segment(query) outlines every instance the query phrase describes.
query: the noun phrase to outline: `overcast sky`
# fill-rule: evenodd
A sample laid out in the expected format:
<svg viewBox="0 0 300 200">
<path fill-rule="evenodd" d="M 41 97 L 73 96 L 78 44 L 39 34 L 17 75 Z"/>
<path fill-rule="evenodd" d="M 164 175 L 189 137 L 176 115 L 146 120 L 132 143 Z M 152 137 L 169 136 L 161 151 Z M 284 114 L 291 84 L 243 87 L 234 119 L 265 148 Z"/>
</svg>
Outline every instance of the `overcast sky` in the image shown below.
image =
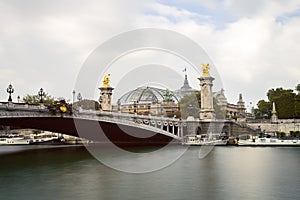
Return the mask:
<svg viewBox="0 0 300 200">
<path fill-rule="evenodd" d="M 41 87 L 51 95 L 71 99 L 77 76 L 83 64 L 91 53 L 100 45 L 112 37 L 124 32 L 140 28 L 158 28 L 171 30 L 182 34 L 193 40 L 204 49 L 218 71 L 229 102 L 234 103 L 238 102 L 238 95 L 242 92 L 247 106 L 252 101 L 255 105 L 259 99 L 265 99 L 267 90 L 274 87 L 294 88 L 300 81 L 300 0 L 294 0 L 172 0 L 150 0 L 146 1 L 132 0 L 89 1 L 69 0 L 50 1 L 30 0 L 0 0 L 0 101 L 7 100 L 6 88 L 10 82 L 15 87 L 14 101 L 18 95 L 35 94 Z M 182 68 L 187 67 L 191 85 L 197 88 L 199 83 L 193 70 L 187 65 L 182 64 Z M 182 80 L 178 80 L 178 87 L 182 86 L 184 73 L 179 73 L 181 69 L 177 71 Z M 112 84 L 117 84 L 112 75 Z M 85 98 L 95 98 L 84 96 L 84 91 L 80 91 Z"/>
</svg>

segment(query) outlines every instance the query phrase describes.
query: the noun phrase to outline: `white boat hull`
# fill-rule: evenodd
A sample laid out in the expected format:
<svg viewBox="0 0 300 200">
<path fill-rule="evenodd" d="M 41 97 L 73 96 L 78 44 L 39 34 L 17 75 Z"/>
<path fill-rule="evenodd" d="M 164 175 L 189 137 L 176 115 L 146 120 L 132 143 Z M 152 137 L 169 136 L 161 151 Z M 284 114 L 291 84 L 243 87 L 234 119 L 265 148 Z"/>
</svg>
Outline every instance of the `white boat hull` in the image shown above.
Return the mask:
<svg viewBox="0 0 300 200">
<path fill-rule="evenodd" d="M 25 145 L 32 144 L 32 140 L 31 139 L 17 138 L 1 138 L 0 141 L 0 145 Z"/>
<path fill-rule="evenodd" d="M 197 135 L 195 136 L 186 136 L 183 140 L 182 144 L 184 145 L 199 146 L 223 146 L 227 145 L 228 140 L 226 140 L 214 137 L 205 137 L 209 135 Z"/>
<path fill-rule="evenodd" d="M 239 140 L 238 142 L 238 146 L 300 146 L 300 140 L 298 139 L 292 140 L 294 139 L 287 139 L 269 138 L 258 138 L 256 139 Z"/>
</svg>

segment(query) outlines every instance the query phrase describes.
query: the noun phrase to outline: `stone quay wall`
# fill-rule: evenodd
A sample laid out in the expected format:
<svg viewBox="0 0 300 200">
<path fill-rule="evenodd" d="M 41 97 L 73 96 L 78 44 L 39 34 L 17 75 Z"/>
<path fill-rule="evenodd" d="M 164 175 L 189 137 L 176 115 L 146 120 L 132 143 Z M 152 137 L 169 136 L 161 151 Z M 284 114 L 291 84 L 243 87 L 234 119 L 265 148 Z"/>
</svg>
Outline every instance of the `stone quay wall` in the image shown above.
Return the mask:
<svg viewBox="0 0 300 200">
<path fill-rule="evenodd" d="M 253 129 L 257 129 L 260 128 L 262 132 L 263 131 L 270 133 L 280 132 L 284 132 L 288 134 L 286 135 L 289 135 L 290 131 L 300 131 L 300 119 L 278 119 L 277 122 L 271 122 L 271 120 L 247 120 L 247 125 L 253 128 Z"/>
</svg>

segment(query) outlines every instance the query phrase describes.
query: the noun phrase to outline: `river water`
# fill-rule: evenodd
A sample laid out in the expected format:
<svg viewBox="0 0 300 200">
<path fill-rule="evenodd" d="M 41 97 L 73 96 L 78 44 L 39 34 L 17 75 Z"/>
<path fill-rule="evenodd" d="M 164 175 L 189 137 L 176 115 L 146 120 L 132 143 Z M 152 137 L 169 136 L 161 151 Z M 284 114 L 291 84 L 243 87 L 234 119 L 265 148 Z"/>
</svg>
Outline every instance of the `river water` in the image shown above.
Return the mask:
<svg viewBox="0 0 300 200">
<path fill-rule="evenodd" d="M 241 199 L 300 199 L 300 147 L 293 147 L 215 147 L 205 158 L 199 159 L 199 147 L 191 147 L 177 160 L 169 166 L 153 172 L 136 174 L 121 172 L 104 165 L 96 159 L 82 146 L 0 146 L 0 200 L 21 199 L 33 200 L 38 199 L 48 200 L 57 199 L 87 200 L 100 199 L 129 199 L 133 200 L 156 199 Z M 104 152 L 109 155 L 109 150 Z M 148 151 L 146 148 L 140 151 Z M 139 148 L 134 150 L 138 152 Z"/>
</svg>

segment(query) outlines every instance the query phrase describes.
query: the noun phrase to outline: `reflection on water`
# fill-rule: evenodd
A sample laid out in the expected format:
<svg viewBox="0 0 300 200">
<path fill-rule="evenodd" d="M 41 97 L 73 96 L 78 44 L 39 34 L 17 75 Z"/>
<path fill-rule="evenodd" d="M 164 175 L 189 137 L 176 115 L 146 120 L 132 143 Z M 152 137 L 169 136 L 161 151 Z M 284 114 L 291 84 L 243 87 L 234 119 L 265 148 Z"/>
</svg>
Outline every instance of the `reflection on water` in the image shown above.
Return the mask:
<svg viewBox="0 0 300 200">
<path fill-rule="evenodd" d="M 283 147 L 279 148 L 221 147 L 215 147 L 212 152 L 202 159 L 198 159 L 199 147 L 192 147 L 179 159 L 173 164 L 161 170 L 155 172 L 142 174 L 130 174 L 117 171 L 107 167 L 96 160 L 82 146 L 58 148 L 26 149 L 27 147 L 18 146 L 12 154 L 12 146 L 7 149 L 0 146 L 0 195 L 1 199 L 90 199 L 219 199 L 298 199 L 300 192 L 299 166 L 300 162 L 300 148 L 291 148 Z M 145 148 L 140 150 L 145 153 Z"/>
</svg>

